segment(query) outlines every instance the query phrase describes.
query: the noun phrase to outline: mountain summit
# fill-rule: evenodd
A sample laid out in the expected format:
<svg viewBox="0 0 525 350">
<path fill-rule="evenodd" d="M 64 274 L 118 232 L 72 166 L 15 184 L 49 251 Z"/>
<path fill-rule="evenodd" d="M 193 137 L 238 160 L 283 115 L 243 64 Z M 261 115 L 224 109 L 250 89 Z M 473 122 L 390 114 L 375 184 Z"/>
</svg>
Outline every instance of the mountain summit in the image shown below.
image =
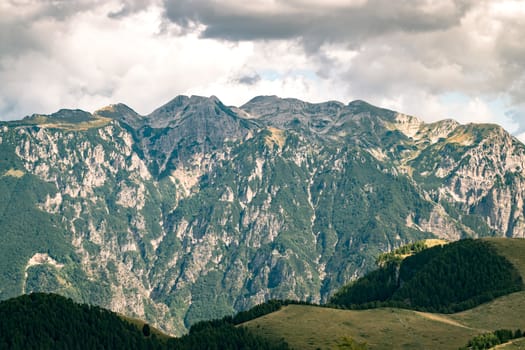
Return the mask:
<svg viewBox="0 0 525 350">
<path fill-rule="evenodd" d="M 524 237 L 525 227 L 525 146 L 497 125 L 463 125 L 451 120 L 427 124 L 411 116 L 356 101 L 346 105 L 338 102 L 311 103 L 272 96 L 257 97 L 240 107 L 226 106 L 215 97 L 179 96 L 144 117 L 123 104 L 111 105 L 92 114 L 81 111 L 62 110 L 50 116 L 37 116 L 0 124 L 0 223 L 4 252 L 0 261 L 0 299 L 34 291 L 55 292 L 83 302 L 94 303 L 122 313 L 143 318 L 169 332 L 180 333 L 197 321 L 230 314 L 272 298 L 326 301 L 339 287 L 373 269 L 377 255 L 418 239 L 439 237 L 449 240 L 486 236 Z"/>
</svg>

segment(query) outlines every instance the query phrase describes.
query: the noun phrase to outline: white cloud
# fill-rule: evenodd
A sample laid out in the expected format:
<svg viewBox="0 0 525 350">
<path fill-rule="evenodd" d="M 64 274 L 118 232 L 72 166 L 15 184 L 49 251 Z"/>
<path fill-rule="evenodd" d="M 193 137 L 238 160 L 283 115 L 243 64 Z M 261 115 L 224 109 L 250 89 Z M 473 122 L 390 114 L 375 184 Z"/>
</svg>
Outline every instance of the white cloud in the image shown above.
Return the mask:
<svg viewBox="0 0 525 350">
<path fill-rule="evenodd" d="M 34 112 L 49 113 L 63 107 L 93 110 L 109 103 L 124 102 L 144 115 L 178 94 L 216 95 L 228 104 L 240 105 L 256 95 L 273 94 L 316 102 L 335 99 L 345 103 L 357 98 L 414 115 L 428 121 L 451 117 L 461 122 L 496 122 L 518 135 L 525 130 L 525 27 L 522 20 L 525 7 L 521 1 L 466 0 L 452 1 L 421 0 L 392 2 L 385 0 L 331 0 L 322 3 L 311 0 L 257 0 L 253 1 L 223 0 L 210 2 L 202 0 L 135 0 L 23 1 L 5 0 L 0 6 L 0 119 L 14 119 Z M 449 99 L 457 94 L 462 99 Z"/>
<path fill-rule="evenodd" d="M 160 33 L 161 21 L 161 9 L 155 8 L 136 13 L 118 21 L 105 16 L 112 7 L 103 7 L 78 14 L 72 17 L 71 21 L 59 22 L 47 20 L 33 24 L 35 32 L 47 26 L 49 44 L 45 52 L 28 51 L 16 57 L 6 57 L 1 60 L 2 66 L 10 68 L 0 70 L 0 80 L 4 82 L 0 88 L 0 94 L 13 104 L 8 108 L 3 108 L 3 119 L 13 119 L 35 112 L 50 113 L 61 107 L 93 110 L 111 102 L 122 101 L 143 113 L 147 113 L 173 97 L 192 88 L 228 75 L 235 67 L 241 66 L 252 51 L 253 44 L 247 43 L 226 43 L 208 39 L 201 39 L 195 34 L 174 37 Z"/>
</svg>

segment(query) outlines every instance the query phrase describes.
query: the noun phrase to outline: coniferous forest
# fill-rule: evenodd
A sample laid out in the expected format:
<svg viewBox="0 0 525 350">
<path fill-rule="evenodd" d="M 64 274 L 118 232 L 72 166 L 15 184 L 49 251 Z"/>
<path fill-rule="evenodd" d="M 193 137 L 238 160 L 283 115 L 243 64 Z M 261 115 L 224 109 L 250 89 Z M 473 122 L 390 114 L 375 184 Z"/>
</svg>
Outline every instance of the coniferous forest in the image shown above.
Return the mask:
<svg viewBox="0 0 525 350">
<path fill-rule="evenodd" d="M 153 350 L 174 349 L 178 350 L 201 349 L 222 349 L 229 350 L 242 349 L 281 350 L 288 349 L 287 343 L 272 344 L 260 337 L 254 335 L 244 328 L 235 326 L 230 319 L 199 322 L 190 329 L 190 333 L 180 338 L 162 338 L 150 331 L 149 324 L 140 327 L 125 320 L 114 313 L 99 307 L 76 303 L 69 299 L 54 294 L 34 293 L 0 302 L 0 349 L 21 350 L 40 349 L 44 350 L 77 349 L 109 349 L 113 350 L 126 349 L 144 349 Z"/>
<path fill-rule="evenodd" d="M 333 296 L 330 302 L 334 306 L 349 308 L 367 308 L 381 306 L 390 306 L 410 308 L 433 312 L 452 313 L 471 308 L 500 296 L 521 290 L 523 286 L 521 276 L 514 266 L 505 258 L 499 255 L 493 247 L 485 241 L 468 239 L 441 246 L 436 246 L 422 251 L 403 260 L 394 260 L 385 263 L 381 268 L 346 286 Z"/>
<path fill-rule="evenodd" d="M 136 326 L 120 318 L 117 314 L 98 307 L 75 303 L 71 300 L 54 294 L 34 293 L 0 302 L 0 349 L 7 349 L 162 349 L 162 343 L 155 337 L 146 338 Z"/>
</svg>

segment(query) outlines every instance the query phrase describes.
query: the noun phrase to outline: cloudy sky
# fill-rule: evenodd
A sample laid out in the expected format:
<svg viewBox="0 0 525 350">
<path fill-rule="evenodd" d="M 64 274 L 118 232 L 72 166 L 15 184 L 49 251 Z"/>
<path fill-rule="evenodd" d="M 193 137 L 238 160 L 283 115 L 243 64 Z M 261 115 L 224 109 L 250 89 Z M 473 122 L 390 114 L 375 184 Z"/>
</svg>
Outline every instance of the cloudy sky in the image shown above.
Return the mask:
<svg viewBox="0 0 525 350">
<path fill-rule="evenodd" d="M 144 115 L 179 94 L 217 95 L 225 104 L 240 105 L 257 95 L 274 95 L 297 98 L 312 102 L 338 100 L 345 103 L 358 99 L 417 116 L 426 121 L 453 118 L 461 122 L 497 122 L 525 142 L 525 1 L 468 0 L 105 0 L 0 0 L 0 120 L 17 119 L 32 113 L 50 113 L 62 108 L 79 108 L 92 111 L 111 103 L 123 102 Z"/>
</svg>

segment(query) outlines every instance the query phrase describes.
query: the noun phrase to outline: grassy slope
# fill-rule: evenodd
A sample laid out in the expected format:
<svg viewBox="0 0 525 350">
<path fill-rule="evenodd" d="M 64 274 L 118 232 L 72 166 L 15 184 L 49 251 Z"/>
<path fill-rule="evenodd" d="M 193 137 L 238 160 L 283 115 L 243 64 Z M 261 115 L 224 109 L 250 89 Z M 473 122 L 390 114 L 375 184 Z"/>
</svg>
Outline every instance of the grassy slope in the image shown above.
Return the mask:
<svg viewBox="0 0 525 350">
<path fill-rule="evenodd" d="M 467 311 L 451 315 L 432 314 L 400 309 L 386 308 L 367 310 L 339 310 L 315 307 L 292 305 L 286 307 L 277 312 L 246 323 L 247 326 L 258 334 L 275 339 L 284 338 L 294 349 L 328 349 L 337 348 L 337 342 L 347 335 L 359 342 L 366 342 L 371 349 L 455 349 L 466 344 L 470 338 L 484 332 L 502 328 L 514 329 L 518 328 L 525 329 L 525 291 L 505 296 Z M 500 253 L 507 257 L 518 269 L 525 281 L 525 240 L 515 239 L 490 239 Z"/>
<path fill-rule="evenodd" d="M 295 305 L 290 305 L 277 312 L 249 322 L 245 324 L 256 333 L 276 340 L 283 337 L 293 349 L 330 349 L 337 348 L 337 344 L 343 337 L 348 336 L 359 342 L 366 342 L 370 349 L 418 349 L 457 348 L 463 345 L 472 337 L 480 333 L 478 329 L 469 329 L 462 325 L 455 323 L 446 317 L 442 316 L 436 318 L 426 317 L 426 314 L 408 310 L 388 308 L 355 311 L 351 310 L 341 310 Z"/>
<path fill-rule="evenodd" d="M 244 324 L 258 334 L 277 340 L 283 337 L 294 349 L 328 349 L 337 348 L 337 343 L 345 336 L 350 336 L 358 342 L 366 342 L 371 349 L 455 349 L 466 344 L 475 335 L 500 328 L 525 329 L 525 321 L 522 317 L 525 313 L 525 292 L 518 292 L 470 310 L 453 315 L 433 314 L 401 309 L 385 308 L 366 310 L 339 310 L 309 306 L 291 305 L 276 312 Z"/>
<path fill-rule="evenodd" d="M 491 302 L 482 305 L 473 309 L 450 315 L 450 318 L 469 325 L 473 327 L 490 331 L 503 328 L 512 329 L 520 328 L 525 329 L 525 320 L 522 315 L 525 315 L 525 291 L 515 293 L 501 297 Z"/>
</svg>

